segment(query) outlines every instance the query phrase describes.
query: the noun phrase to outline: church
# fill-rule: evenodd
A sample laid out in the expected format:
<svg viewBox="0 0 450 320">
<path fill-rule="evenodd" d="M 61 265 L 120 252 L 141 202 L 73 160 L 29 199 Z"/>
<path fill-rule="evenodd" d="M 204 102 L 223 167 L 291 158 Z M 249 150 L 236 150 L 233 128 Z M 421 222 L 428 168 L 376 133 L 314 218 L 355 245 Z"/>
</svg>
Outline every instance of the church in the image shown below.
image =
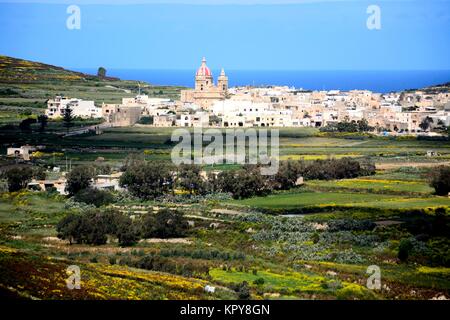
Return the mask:
<svg viewBox="0 0 450 320">
<path fill-rule="evenodd" d="M 210 110 L 211 106 L 217 101 L 226 99 L 228 92 L 228 78 L 225 74 L 224 70 L 222 69 L 216 85 L 214 83 L 212 72 L 206 64 L 206 59 L 203 57 L 201 65 L 198 69 L 195 76 L 195 88 L 190 90 L 181 90 L 181 102 L 186 103 L 193 103 L 206 110 Z"/>
</svg>

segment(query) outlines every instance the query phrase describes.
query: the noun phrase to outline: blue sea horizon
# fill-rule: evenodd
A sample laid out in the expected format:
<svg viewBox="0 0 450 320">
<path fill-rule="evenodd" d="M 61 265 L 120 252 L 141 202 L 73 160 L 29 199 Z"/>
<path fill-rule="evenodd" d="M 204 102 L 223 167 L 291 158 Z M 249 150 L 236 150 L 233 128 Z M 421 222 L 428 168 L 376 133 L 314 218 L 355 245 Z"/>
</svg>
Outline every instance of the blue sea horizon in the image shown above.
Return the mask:
<svg viewBox="0 0 450 320">
<path fill-rule="evenodd" d="M 229 86 L 267 86 L 272 85 L 293 87 L 306 90 L 370 90 L 374 92 L 384 93 L 412 89 L 417 89 L 450 82 L 450 70 L 416 70 L 406 71 L 402 70 L 388 71 L 352 71 L 348 70 L 326 71 L 308 71 L 294 70 L 290 71 L 278 70 L 225 70 L 229 80 Z M 167 85 L 193 87 L 194 83 L 195 70 L 129 69 L 107 69 L 107 75 L 125 80 L 131 80 L 144 81 L 156 85 Z M 95 74 L 97 69 L 89 68 L 75 70 L 86 73 Z M 220 73 L 220 70 L 212 70 L 215 80 Z"/>
</svg>

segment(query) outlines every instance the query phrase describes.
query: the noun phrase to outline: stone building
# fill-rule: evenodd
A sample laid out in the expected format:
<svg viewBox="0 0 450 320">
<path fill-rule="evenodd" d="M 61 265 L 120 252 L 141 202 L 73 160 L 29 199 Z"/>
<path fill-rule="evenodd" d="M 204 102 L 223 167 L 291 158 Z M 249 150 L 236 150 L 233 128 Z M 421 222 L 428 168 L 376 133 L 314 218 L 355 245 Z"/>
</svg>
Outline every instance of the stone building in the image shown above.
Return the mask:
<svg viewBox="0 0 450 320">
<path fill-rule="evenodd" d="M 142 110 L 142 107 L 138 105 L 136 106 L 126 106 L 119 104 L 103 104 L 102 107 L 103 116 L 107 123 L 111 124 L 113 126 L 131 126 L 138 122 L 140 118 Z"/>
</svg>

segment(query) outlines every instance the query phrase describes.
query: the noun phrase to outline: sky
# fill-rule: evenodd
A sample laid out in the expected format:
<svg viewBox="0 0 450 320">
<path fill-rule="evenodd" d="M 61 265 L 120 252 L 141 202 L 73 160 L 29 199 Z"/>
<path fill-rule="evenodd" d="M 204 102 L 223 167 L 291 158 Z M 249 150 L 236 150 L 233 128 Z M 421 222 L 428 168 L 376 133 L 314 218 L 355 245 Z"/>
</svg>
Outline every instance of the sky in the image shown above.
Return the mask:
<svg viewBox="0 0 450 320">
<path fill-rule="evenodd" d="M 392 1 L 280 0 L 220 0 L 216 1 L 198 0 L 119 0 L 115 1 L 97 0 L 27 0 L 0 0 L 0 54 L 72 68 L 94 68 L 101 66 L 112 69 L 195 69 L 204 55 L 212 69 L 225 68 L 235 70 L 450 70 L 450 0 Z M 377 5 L 380 9 L 380 29 L 369 30 L 366 23 L 370 15 L 366 12 L 369 5 Z M 66 23 L 71 14 L 67 12 L 68 6 L 74 4 L 80 8 L 80 29 L 68 29 Z"/>
</svg>

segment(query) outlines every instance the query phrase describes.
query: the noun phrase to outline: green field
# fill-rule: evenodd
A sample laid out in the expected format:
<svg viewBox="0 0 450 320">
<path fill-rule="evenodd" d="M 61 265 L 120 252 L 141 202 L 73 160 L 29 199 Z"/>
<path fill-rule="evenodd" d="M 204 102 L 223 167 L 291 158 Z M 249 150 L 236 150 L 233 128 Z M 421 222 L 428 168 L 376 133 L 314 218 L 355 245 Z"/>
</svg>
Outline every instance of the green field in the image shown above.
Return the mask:
<svg viewBox="0 0 450 320">
<path fill-rule="evenodd" d="M 394 209 L 409 208 L 413 209 L 446 206 L 450 205 L 450 199 L 446 197 L 410 198 L 390 195 L 365 193 L 325 192 L 327 193 L 313 192 L 288 192 L 284 193 L 276 194 L 263 197 L 258 197 L 242 200 L 235 200 L 229 203 L 237 205 L 243 205 L 252 207 L 277 211 L 290 211 L 303 208 L 311 208 L 330 207 L 335 206 L 339 207 L 360 208 L 390 208 Z"/>
<path fill-rule="evenodd" d="M 307 182 L 307 186 L 323 190 L 354 190 L 363 192 L 365 191 L 381 193 L 414 193 L 428 195 L 434 191 L 426 181 L 412 181 L 402 180 L 384 179 L 374 176 L 375 177 L 370 177 L 351 179 L 344 179 L 336 181 L 325 181 L 313 180 Z"/>
</svg>

